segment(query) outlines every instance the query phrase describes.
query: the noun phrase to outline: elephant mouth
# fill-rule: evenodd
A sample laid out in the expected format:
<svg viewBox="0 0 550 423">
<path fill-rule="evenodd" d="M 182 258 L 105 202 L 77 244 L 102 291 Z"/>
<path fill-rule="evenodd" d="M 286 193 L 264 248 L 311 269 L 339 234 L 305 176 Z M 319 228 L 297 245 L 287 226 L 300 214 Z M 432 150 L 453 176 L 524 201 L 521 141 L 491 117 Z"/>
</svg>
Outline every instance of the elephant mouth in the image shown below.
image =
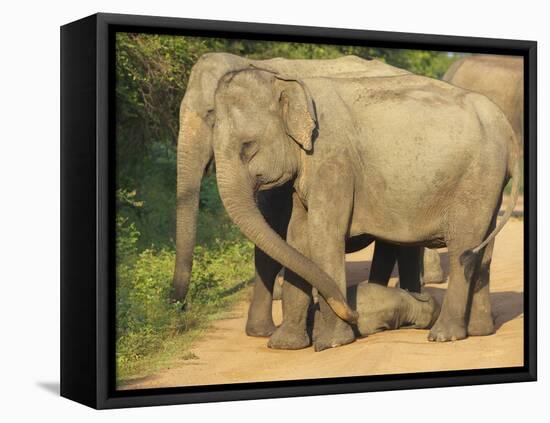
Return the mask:
<svg viewBox="0 0 550 423">
<path fill-rule="evenodd" d="M 292 176 L 289 172 L 285 172 L 278 178 L 276 180 L 267 182 L 261 182 L 260 180 L 256 187 L 258 191 L 263 191 L 278 187 L 284 184 L 290 180 Z M 261 178 L 261 175 L 258 175 L 259 178 Z"/>
</svg>

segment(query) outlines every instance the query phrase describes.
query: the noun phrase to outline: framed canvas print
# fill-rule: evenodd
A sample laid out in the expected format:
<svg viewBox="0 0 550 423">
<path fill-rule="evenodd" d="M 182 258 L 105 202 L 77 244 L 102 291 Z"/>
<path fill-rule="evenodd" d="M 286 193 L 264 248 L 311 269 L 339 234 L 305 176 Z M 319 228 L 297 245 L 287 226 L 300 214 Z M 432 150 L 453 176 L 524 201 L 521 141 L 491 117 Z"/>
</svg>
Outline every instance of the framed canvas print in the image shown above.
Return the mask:
<svg viewBox="0 0 550 423">
<path fill-rule="evenodd" d="M 536 381 L 536 42 L 106 14 L 97 14 L 61 27 L 61 395 L 96 408 L 106 408 L 525 381 Z"/>
</svg>

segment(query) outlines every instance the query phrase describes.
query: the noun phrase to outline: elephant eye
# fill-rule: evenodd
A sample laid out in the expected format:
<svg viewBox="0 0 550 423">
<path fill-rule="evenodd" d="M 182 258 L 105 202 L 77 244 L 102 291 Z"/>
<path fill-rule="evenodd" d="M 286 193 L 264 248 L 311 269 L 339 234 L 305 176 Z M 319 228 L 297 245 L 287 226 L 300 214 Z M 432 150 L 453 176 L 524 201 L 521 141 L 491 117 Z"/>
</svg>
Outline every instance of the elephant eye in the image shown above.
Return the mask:
<svg viewBox="0 0 550 423">
<path fill-rule="evenodd" d="M 255 141 L 248 141 L 243 143 L 241 148 L 240 157 L 243 162 L 247 162 L 251 160 L 257 152 L 258 151 L 257 146 L 257 142 Z"/>
</svg>

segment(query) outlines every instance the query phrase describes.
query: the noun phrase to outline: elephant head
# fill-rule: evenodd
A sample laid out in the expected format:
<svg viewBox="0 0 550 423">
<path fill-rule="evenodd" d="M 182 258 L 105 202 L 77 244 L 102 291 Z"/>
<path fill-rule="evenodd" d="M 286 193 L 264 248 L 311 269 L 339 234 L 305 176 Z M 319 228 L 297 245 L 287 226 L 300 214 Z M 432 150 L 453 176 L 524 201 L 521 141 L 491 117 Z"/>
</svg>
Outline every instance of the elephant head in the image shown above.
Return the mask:
<svg viewBox="0 0 550 423">
<path fill-rule="evenodd" d="M 212 139 L 215 112 L 214 101 L 214 95 L 222 76 L 236 70 L 249 68 L 256 61 L 225 53 L 204 54 L 193 67 L 189 80 L 186 92 L 180 107 L 180 127 L 178 136 L 177 159 L 177 196 L 176 231 L 176 258 L 173 282 L 173 296 L 175 300 L 184 300 L 188 291 L 192 266 L 193 251 L 195 246 L 201 180 L 208 165 L 213 160 Z M 277 59 L 273 59 L 271 66 L 277 67 Z"/>
<path fill-rule="evenodd" d="M 349 322 L 356 321 L 356 313 L 349 308 L 337 285 L 320 267 L 288 245 L 265 221 L 255 201 L 257 191 L 277 187 L 295 178 L 300 171 L 300 156 L 303 150 L 311 155 L 317 126 L 314 102 L 305 85 L 299 80 L 285 77 L 266 71 L 254 69 L 229 72 L 221 79 L 215 94 L 216 116 L 213 141 L 218 186 L 223 203 L 231 219 L 249 239 L 267 254 L 302 277 L 316 288 L 339 317 Z"/>
</svg>

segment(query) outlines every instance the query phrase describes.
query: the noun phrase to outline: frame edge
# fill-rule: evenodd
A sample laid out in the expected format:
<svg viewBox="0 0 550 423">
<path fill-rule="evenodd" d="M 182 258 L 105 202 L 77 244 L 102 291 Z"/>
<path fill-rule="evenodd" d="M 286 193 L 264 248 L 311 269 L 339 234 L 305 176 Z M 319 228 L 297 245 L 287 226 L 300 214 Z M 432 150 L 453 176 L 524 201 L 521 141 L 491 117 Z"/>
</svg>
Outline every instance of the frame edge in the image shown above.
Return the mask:
<svg viewBox="0 0 550 423">
<path fill-rule="evenodd" d="M 60 206 L 61 230 L 61 299 L 60 392 L 61 396 L 95 408 L 97 404 L 96 387 L 97 383 L 96 374 L 97 315 L 96 300 L 96 181 L 96 149 L 95 145 L 96 123 L 96 69 L 95 65 L 96 37 L 96 16 L 92 15 L 61 27 L 60 41 L 61 53 L 61 111 L 60 133 L 61 137 L 61 202 Z"/>
<path fill-rule="evenodd" d="M 479 48 L 503 49 L 510 48 L 525 51 L 529 62 L 529 91 L 529 112 L 529 173 L 535 172 L 530 178 L 529 190 L 530 195 L 529 230 L 536 229 L 536 42 L 526 41 L 372 31 L 291 26 L 286 25 L 239 23 L 176 18 L 168 18 L 100 13 L 84 19 L 94 19 L 96 31 L 94 41 L 95 63 L 95 92 L 94 111 L 95 121 L 93 145 L 97 150 L 93 160 L 98 173 L 93 175 L 96 184 L 94 212 L 98 212 L 94 220 L 94 244 L 94 253 L 98 255 L 94 267 L 97 278 L 94 296 L 96 332 L 94 336 L 96 357 L 93 369 L 95 381 L 94 390 L 94 402 L 84 404 L 98 408 L 118 408 L 122 407 L 160 405 L 286 397 L 438 387 L 531 381 L 537 380 L 536 357 L 536 266 L 536 256 L 529 255 L 530 278 L 524 282 L 531 287 L 528 295 L 530 307 L 528 323 L 526 329 L 531 347 L 526 358 L 525 366 L 516 370 L 502 369 L 502 373 L 491 375 L 454 375 L 447 379 L 420 375 L 412 380 L 395 381 L 391 380 L 341 383 L 329 383 L 310 386 L 290 387 L 279 387 L 233 388 L 225 391 L 194 393 L 149 393 L 145 391 L 138 396 L 126 395 L 112 395 L 108 382 L 108 372 L 113 370 L 108 366 L 108 285 L 109 281 L 107 248 L 109 223 L 108 216 L 110 198 L 108 184 L 109 160 L 114 160 L 109 154 L 109 71 L 109 30 L 120 25 L 147 25 L 161 30 L 166 27 L 195 28 L 232 31 L 238 33 L 256 31 L 260 34 L 289 34 L 293 32 L 303 36 L 321 29 L 323 37 L 342 38 L 349 37 L 382 39 L 391 35 L 392 42 L 405 36 L 420 37 L 423 43 L 441 43 L 450 48 L 457 45 Z M 529 243 L 536 250 L 536 233 L 531 232 Z M 66 397 L 79 401 L 74 397 Z"/>
</svg>

